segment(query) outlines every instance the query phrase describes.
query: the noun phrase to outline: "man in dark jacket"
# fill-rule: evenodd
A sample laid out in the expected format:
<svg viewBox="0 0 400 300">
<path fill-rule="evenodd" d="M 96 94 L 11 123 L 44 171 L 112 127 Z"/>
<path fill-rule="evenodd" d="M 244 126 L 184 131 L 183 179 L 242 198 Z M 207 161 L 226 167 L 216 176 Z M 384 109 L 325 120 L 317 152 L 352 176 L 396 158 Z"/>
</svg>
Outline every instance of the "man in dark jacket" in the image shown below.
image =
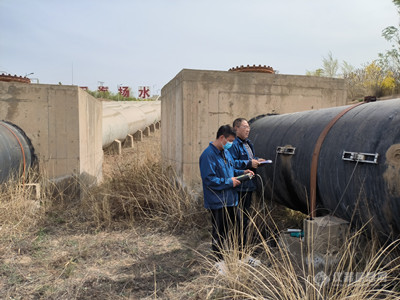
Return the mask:
<svg viewBox="0 0 400 300">
<path fill-rule="evenodd" d="M 228 125 L 224 125 L 219 128 L 217 133 L 216 140 L 210 143 L 200 156 L 199 162 L 204 194 L 204 204 L 205 208 L 210 210 L 211 214 L 212 228 L 212 250 L 216 256 L 220 261 L 218 266 L 219 270 L 223 272 L 224 267 L 223 258 L 221 251 L 223 249 L 225 240 L 228 238 L 229 231 L 233 230 L 239 215 L 237 214 L 238 196 L 237 192 L 234 188 L 242 183 L 234 176 L 250 173 L 254 175 L 253 171 L 247 170 L 238 170 L 234 168 L 234 161 L 227 149 L 232 145 L 236 135 L 232 128 Z"/>
<path fill-rule="evenodd" d="M 236 133 L 236 137 L 231 148 L 229 150 L 235 162 L 234 163 L 235 168 L 240 169 L 248 169 L 255 170 L 264 159 L 256 157 L 253 145 L 248 138 L 250 131 L 250 127 L 246 119 L 242 118 L 238 118 L 233 123 L 233 128 Z M 256 189 L 256 177 L 251 180 L 245 181 L 236 189 L 239 194 L 239 207 L 243 213 L 242 215 L 243 231 L 243 246 L 247 244 L 249 219 L 252 194 Z"/>
</svg>

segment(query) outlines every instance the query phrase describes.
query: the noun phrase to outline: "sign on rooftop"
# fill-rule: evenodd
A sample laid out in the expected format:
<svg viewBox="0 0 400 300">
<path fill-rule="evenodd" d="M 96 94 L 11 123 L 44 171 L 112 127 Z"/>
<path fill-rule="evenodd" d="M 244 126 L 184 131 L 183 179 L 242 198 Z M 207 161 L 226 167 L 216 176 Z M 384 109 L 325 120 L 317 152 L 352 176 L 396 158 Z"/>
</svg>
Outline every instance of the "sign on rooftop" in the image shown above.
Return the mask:
<svg viewBox="0 0 400 300">
<path fill-rule="evenodd" d="M 138 91 L 138 98 L 145 99 L 149 98 L 150 96 L 150 87 L 148 86 L 139 86 Z"/>
</svg>

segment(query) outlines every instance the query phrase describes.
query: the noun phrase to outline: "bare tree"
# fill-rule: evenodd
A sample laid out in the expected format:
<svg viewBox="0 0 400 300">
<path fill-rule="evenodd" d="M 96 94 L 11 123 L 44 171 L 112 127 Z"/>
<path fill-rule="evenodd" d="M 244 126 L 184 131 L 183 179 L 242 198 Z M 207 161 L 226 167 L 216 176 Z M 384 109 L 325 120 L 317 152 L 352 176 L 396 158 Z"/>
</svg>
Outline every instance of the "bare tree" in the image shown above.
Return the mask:
<svg viewBox="0 0 400 300">
<path fill-rule="evenodd" d="M 306 71 L 306 75 L 310 76 L 325 77 L 338 77 L 338 76 L 337 72 L 339 67 L 338 60 L 333 58 L 332 52 L 328 52 L 328 57 L 323 57 L 323 64 L 322 68 L 319 68 L 314 71 Z"/>
<path fill-rule="evenodd" d="M 324 76 L 327 77 L 336 77 L 338 76 L 337 73 L 339 67 L 338 60 L 333 58 L 333 56 L 331 52 L 329 52 L 327 58 L 324 57 L 323 60 L 323 64 Z"/>
</svg>

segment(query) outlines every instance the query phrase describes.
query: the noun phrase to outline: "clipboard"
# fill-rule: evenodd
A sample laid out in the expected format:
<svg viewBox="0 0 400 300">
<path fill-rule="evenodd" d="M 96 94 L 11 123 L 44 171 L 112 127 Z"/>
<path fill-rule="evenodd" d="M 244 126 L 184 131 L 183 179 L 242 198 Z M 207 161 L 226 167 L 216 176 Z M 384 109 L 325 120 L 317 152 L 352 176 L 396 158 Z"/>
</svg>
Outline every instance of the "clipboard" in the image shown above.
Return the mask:
<svg viewBox="0 0 400 300">
<path fill-rule="evenodd" d="M 263 166 L 268 164 L 272 164 L 274 162 L 271 160 L 264 160 L 266 161 L 259 162 L 259 166 Z"/>
</svg>

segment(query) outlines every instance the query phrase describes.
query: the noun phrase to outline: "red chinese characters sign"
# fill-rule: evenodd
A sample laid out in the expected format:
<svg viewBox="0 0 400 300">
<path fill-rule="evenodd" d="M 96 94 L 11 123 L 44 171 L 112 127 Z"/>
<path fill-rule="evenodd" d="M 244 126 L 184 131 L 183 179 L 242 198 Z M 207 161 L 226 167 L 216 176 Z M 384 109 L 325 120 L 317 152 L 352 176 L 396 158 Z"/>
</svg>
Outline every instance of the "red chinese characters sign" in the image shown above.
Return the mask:
<svg viewBox="0 0 400 300">
<path fill-rule="evenodd" d="M 119 86 L 118 89 L 119 92 L 122 97 L 126 97 L 126 98 L 130 96 L 130 94 L 129 87 L 127 86 Z"/>
<path fill-rule="evenodd" d="M 104 86 L 98 86 L 98 91 L 101 92 L 108 92 L 108 87 Z"/>
<path fill-rule="evenodd" d="M 138 90 L 138 98 L 145 99 L 150 97 L 150 88 L 147 86 L 140 86 Z"/>
</svg>

